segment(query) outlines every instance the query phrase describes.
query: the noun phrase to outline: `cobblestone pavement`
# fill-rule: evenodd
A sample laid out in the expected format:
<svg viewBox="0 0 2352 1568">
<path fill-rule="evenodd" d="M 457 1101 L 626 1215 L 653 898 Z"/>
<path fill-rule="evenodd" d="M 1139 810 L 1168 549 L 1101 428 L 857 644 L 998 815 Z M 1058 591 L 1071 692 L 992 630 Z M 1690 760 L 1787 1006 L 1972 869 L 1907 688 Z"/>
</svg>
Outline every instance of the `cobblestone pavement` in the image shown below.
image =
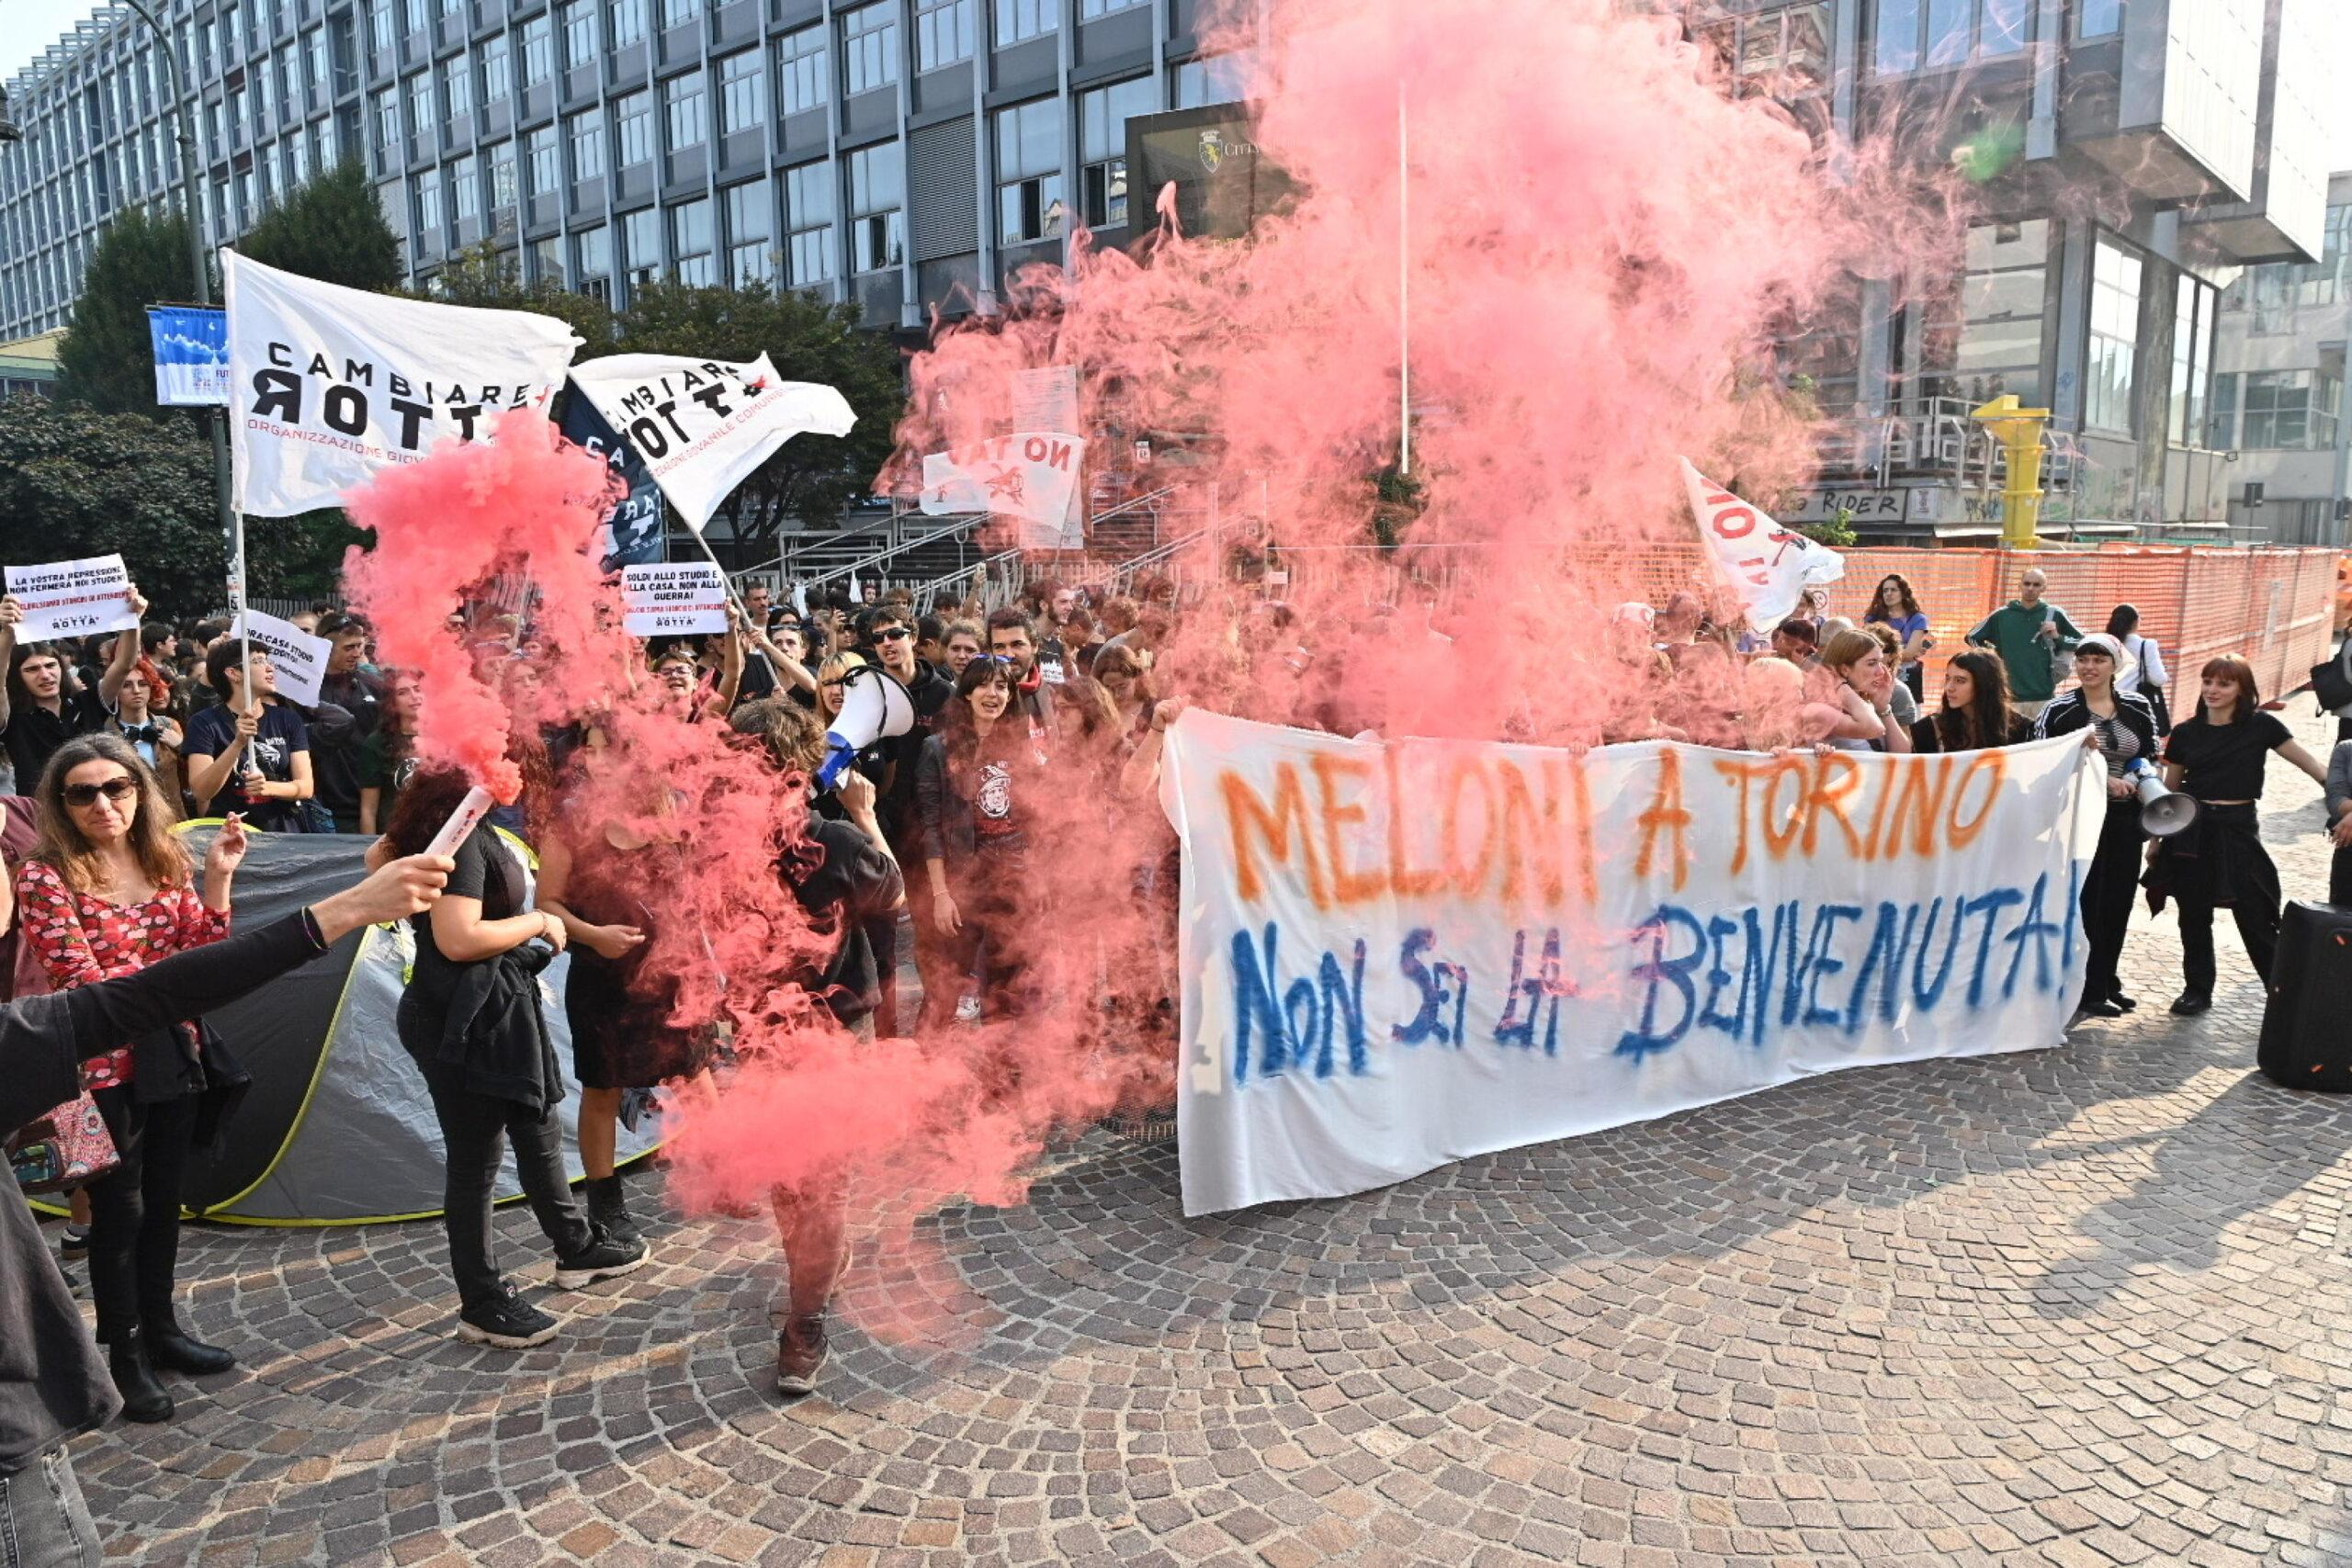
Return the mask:
<svg viewBox="0 0 2352 1568">
<path fill-rule="evenodd" d="M 1097 1135 L 1061 1156 L 1023 1209 L 956 1209 L 925 1224 L 921 1264 L 860 1262 L 851 1284 L 847 1327 L 820 1394 L 787 1407 L 769 1392 L 774 1258 L 762 1224 L 659 1224 L 659 1265 L 583 1293 L 546 1295 L 567 1337 L 520 1357 L 457 1346 L 436 1225 L 311 1232 L 192 1231 L 183 1266 L 199 1333 L 239 1348 L 246 1370 L 190 1393 L 171 1427 L 114 1428 L 79 1445 L 76 1459 L 114 1552 L 157 1563 L 684 1563 L 1587 1564 L 2352 1563 L 2351 1106 L 2274 1090 L 2249 1070 L 2259 995 L 2226 928 L 2223 993 L 2203 1021 L 2169 1020 L 2177 953 L 2169 922 L 2137 932 L 2127 956 L 2137 1016 L 2079 1029 L 2069 1049 L 1847 1073 L 1604 1134 L 1474 1160 L 1371 1196 L 1188 1222 L 1178 1212 L 1174 1151 Z M 2274 766 L 2267 829 L 2290 894 L 2324 891 L 2314 788 Z M 504 1213 L 503 1246 L 547 1280 L 526 1213 Z"/>
</svg>

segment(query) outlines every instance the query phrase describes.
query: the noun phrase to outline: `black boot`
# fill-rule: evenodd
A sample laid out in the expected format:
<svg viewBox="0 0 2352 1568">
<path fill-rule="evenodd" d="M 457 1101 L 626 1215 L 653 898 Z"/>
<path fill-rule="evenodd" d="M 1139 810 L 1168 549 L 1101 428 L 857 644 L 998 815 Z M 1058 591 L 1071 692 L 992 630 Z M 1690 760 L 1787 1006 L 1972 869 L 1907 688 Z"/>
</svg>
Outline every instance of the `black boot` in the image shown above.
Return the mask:
<svg viewBox="0 0 2352 1568">
<path fill-rule="evenodd" d="M 607 1177 L 587 1179 L 582 1186 L 591 1224 L 625 1247 L 637 1246 L 642 1239 L 635 1220 L 627 1207 L 625 1191 L 618 1173 Z"/>
<path fill-rule="evenodd" d="M 123 1403 L 123 1417 L 133 1422 L 153 1424 L 170 1420 L 174 1413 L 174 1403 L 155 1375 L 143 1336 L 134 1328 L 116 1336 L 108 1345 L 108 1361 L 113 1382 Z"/>
<path fill-rule="evenodd" d="M 175 1317 L 149 1318 L 142 1326 L 148 1361 L 156 1369 L 199 1376 L 214 1375 L 231 1371 L 237 1365 L 236 1358 L 229 1350 L 199 1342 L 184 1332 Z"/>
</svg>

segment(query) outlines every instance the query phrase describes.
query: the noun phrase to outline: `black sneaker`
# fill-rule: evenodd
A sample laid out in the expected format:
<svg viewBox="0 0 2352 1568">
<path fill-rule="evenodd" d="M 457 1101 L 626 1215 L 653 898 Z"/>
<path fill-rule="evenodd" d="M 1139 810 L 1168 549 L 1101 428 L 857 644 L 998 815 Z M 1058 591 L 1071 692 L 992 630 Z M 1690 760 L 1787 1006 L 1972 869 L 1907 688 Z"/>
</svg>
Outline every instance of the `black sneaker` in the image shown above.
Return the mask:
<svg viewBox="0 0 2352 1568">
<path fill-rule="evenodd" d="M 502 1348 L 519 1349 L 541 1345 L 558 1336 L 560 1320 L 523 1301 L 510 1284 L 503 1295 L 479 1306 L 463 1309 L 457 1330 L 458 1340 L 470 1344 L 486 1344 Z"/>
<path fill-rule="evenodd" d="M 650 1258 L 649 1247 L 641 1239 L 627 1244 L 600 1230 L 592 1232 L 590 1246 L 572 1257 L 559 1258 L 553 1281 L 561 1290 L 576 1290 L 598 1280 L 628 1274 L 643 1266 Z"/>
<path fill-rule="evenodd" d="M 87 1228 L 70 1225 L 62 1233 L 60 1243 L 60 1257 L 62 1261 L 70 1263 L 86 1260 L 89 1250 L 89 1233 Z"/>
<path fill-rule="evenodd" d="M 2211 1004 L 2211 997 L 2205 993 L 2188 989 L 2173 1003 L 2169 1010 L 2176 1016 L 2188 1017 L 2200 1015 L 2210 1010 Z"/>
<path fill-rule="evenodd" d="M 776 1387 L 781 1393 L 797 1396 L 813 1393 L 817 1375 L 829 1355 L 825 1319 L 820 1314 L 792 1320 L 779 1336 L 776 1379 Z"/>
</svg>

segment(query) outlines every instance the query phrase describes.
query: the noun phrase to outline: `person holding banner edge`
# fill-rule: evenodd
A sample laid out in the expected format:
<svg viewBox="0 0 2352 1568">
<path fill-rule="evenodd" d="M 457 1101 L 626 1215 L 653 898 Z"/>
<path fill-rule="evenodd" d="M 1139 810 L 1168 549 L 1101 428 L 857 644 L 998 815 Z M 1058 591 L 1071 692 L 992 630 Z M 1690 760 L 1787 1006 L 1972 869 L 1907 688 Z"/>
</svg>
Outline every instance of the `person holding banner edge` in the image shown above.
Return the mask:
<svg viewBox="0 0 2352 1568">
<path fill-rule="evenodd" d="M 27 619 L 23 604 L 14 595 L 0 595 L 0 669 L 6 676 L 0 683 L 0 742 L 5 742 L 21 793 L 32 793 L 51 755 L 68 739 L 100 729 L 140 656 L 141 637 L 135 624 L 117 636 L 112 657 L 96 690 L 67 691 L 68 655 L 57 645 L 40 642 L 19 645 L 17 627 Z M 142 617 L 149 604 L 132 585 L 128 592 L 132 615 Z"/>
<path fill-rule="evenodd" d="M 2116 671 L 2126 663 L 2120 642 L 2105 633 L 2086 635 L 2075 648 L 2076 688 L 2055 698 L 2036 720 L 2036 739 L 2082 732 L 2086 747 L 2099 754 L 2105 763 L 2107 808 L 2096 854 L 2083 882 L 2080 899 L 2088 955 L 2079 1010 L 2091 1016 L 2114 1019 L 2132 1010 L 2137 1003 L 2121 990 L 2117 966 L 2129 925 L 2145 834 L 2141 824 L 2141 805 L 2127 772 L 2136 761 L 2154 759 L 2161 748 L 2156 714 L 2147 698 L 2119 689 Z"/>
</svg>

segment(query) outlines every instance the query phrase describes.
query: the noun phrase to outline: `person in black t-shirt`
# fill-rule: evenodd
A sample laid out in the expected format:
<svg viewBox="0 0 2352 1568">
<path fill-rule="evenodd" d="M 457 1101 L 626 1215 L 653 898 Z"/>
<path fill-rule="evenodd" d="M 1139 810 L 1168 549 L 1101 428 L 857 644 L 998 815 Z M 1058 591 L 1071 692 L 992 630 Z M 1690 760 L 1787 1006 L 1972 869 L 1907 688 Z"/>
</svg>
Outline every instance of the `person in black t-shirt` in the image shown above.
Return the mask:
<svg viewBox="0 0 2352 1568">
<path fill-rule="evenodd" d="M 209 683 L 223 698 L 220 705 L 194 712 L 186 725 L 182 777 L 199 816 L 239 812 L 249 825 L 269 831 L 300 830 L 300 803 L 313 796 L 309 728 L 292 705 L 277 700 L 275 670 L 266 652 L 255 648 L 250 659 L 255 705 L 249 709 L 244 690 L 243 643 L 226 639 L 209 650 L 206 666 Z"/>
<path fill-rule="evenodd" d="M 2183 951 L 2184 989 L 2170 1011 L 2190 1017 L 2209 1010 L 2217 974 L 2211 930 L 2215 907 L 2229 906 L 2257 976 L 2268 980 L 2278 931 L 2281 892 L 2276 868 L 2259 840 L 2258 807 L 2267 755 L 2274 750 L 2324 787 L 2326 772 L 2275 716 L 2262 711 L 2254 671 L 2244 659 L 2226 655 L 2209 660 L 2200 673 L 2200 699 L 2193 717 L 2176 725 L 2164 748 L 2166 784 L 2199 800 L 2199 810 L 2189 829 L 2151 844 L 2148 886 L 2154 903 L 2177 899 Z"/>
<path fill-rule="evenodd" d="M 86 685 L 69 685 L 70 653 L 64 645 L 52 643 L 18 644 L 17 630 L 25 615 L 15 596 L 0 596 L 0 668 L 6 675 L 0 682 L 0 733 L 21 795 L 35 795 L 47 760 L 65 740 L 98 730 L 105 724 L 121 685 L 136 665 L 141 647 L 139 631 L 134 626 L 117 636 L 111 660 L 93 689 Z M 133 613 L 143 615 L 148 602 L 132 588 L 129 598 Z"/>
</svg>

